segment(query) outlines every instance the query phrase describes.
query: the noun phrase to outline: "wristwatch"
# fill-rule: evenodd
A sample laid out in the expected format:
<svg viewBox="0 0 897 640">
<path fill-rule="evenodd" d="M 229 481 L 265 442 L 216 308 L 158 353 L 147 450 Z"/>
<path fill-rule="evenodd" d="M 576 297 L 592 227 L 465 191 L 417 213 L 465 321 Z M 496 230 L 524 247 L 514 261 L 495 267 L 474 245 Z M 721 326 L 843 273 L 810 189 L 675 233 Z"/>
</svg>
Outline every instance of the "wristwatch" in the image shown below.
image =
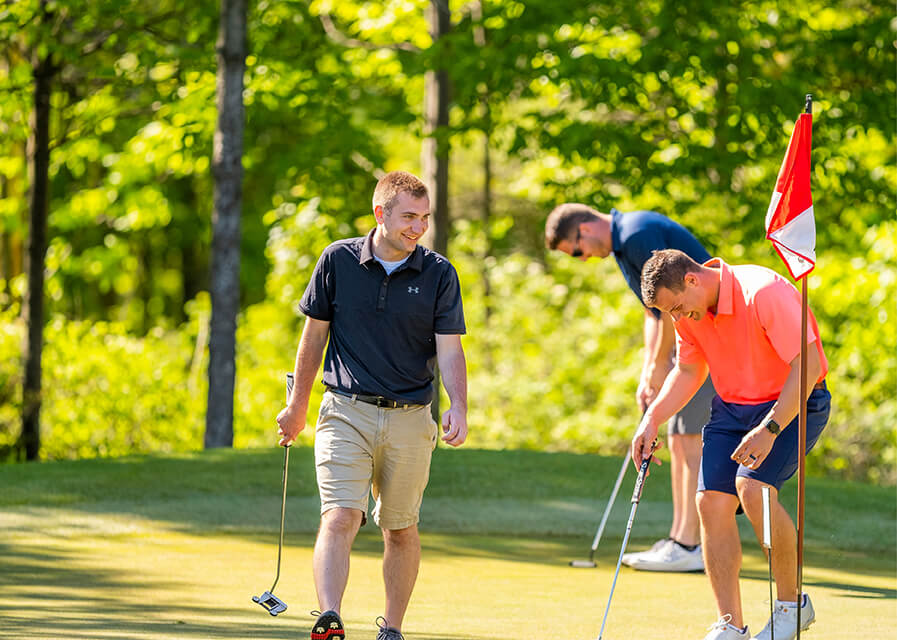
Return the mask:
<svg viewBox="0 0 897 640">
<path fill-rule="evenodd" d="M 776 435 L 780 434 L 781 429 L 780 425 L 774 420 L 770 418 L 763 425 L 771 434 Z"/>
</svg>

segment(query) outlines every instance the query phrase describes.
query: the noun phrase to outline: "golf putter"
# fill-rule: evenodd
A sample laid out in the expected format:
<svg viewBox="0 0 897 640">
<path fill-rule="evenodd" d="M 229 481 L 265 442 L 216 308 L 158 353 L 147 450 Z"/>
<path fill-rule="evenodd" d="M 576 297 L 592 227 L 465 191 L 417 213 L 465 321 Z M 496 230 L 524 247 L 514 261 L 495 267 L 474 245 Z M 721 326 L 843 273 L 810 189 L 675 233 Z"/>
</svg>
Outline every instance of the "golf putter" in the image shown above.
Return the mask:
<svg viewBox="0 0 897 640">
<path fill-rule="evenodd" d="M 653 457 L 653 453 L 657 444 L 656 438 L 651 445 L 651 451 L 648 458 L 644 459 L 640 466 L 631 501 L 632 506 L 623 541 L 607 605 L 598 638 L 598 640 L 602 640 L 604 630 L 608 615 L 613 594 L 621 566 L 622 560 L 631 532 L 634 519 L 641 495 L 648 469 Z"/>
<path fill-rule="evenodd" d="M 773 584 L 772 561 L 771 524 L 770 497 L 770 489 L 768 485 L 761 488 L 763 511 L 763 539 L 762 546 L 767 550 L 768 564 L 768 573 L 770 612 L 770 636 L 771 640 L 775 640 L 774 625 L 774 609 Z"/>
<path fill-rule="evenodd" d="M 253 596 L 252 600 L 268 611 L 273 617 L 287 610 L 287 604 L 273 593 L 279 579 L 284 528 L 286 496 L 288 472 L 288 465 L 290 445 L 284 445 L 284 453 L 282 504 L 276 574 L 272 587 L 259 596 Z M 293 374 L 287 374 L 286 386 L 287 390 L 287 403 L 293 387 Z"/>
<path fill-rule="evenodd" d="M 571 567 L 580 568 L 593 568 L 597 566 L 594 557 L 605 527 L 630 461 L 629 455 L 623 457 L 623 462 L 601 520 L 592 544 L 588 560 L 574 560 L 569 563 Z"/>
</svg>

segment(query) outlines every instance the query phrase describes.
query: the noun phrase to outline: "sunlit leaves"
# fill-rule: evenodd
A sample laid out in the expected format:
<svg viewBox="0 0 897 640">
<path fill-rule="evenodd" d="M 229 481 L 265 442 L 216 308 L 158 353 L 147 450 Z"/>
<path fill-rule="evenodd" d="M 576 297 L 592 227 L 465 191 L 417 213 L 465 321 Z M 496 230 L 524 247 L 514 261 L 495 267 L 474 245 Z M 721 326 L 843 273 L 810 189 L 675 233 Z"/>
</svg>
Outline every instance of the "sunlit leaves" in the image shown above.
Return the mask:
<svg viewBox="0 0 897 640">
<path fill-rule="evenodd" d="M 256 418 L 282 399 L 281 381 L 268 372 L 291 366 L 297 333 L 297 300 L 320 251 L 332 240 L 370 230 L 370 193 L 379 170 L 419 168 L 423 73 L 440 63 L 453 83 L 450 127 L 443 134 L 452 144 L 452 256 L 461 271 L 470 332 L 465 340 L 471 371 L 471 414 L 478 443 L 617 451 L 637 419 L 632 395 L 640 357 L 639 307 L 610 262 L 583 265 L 543 255 L 540 225 L 550 207 L 570 199 L 603 209 L 655 209 L 689 226 L 715 254 L 781 268 L 763 236 L 763 216 L 791 129 L 808 91 L 815 96 L 813 174 L 820 260 L 811 295 L 829 352 L 838 411 L 813 465 L 874 476 L 876 464 L 895 457 L 893 387 L 895 260 L 893 217 L 897 180 L 894 156 L 893 12 L 882 4 L 859 0 L 836 6 L 817 0 L 791 5 L 764 0 L 727 5 L 708 1 L 619 3 L 570 1 L 451 0 L 452 31 L 435 46 L 426 29 L 427 0 L 264 0 L 252 4 L 245 88 L 246 126 L 242 274 L 247 306 L 240 328 L 236 443 L 270 442 Z M 123 379 L 123 371 L 97 371 L 101 351 L 156 359 L 175 384 L 203 397 L 203 353 L 194 346 L 209 308 L 201 291 L 207 267 L 211 197 L 209 166 L 215 122 L 215 44 L 218 4 L 107 0 L 49 3 L 69 17 L 59 38 L 35 28 L 36 0 L 7 3 L 0 17 L 0 40 L 11 43 L 0 71 L 0 172 L 5 180 L 0 204 L 0 232 L 21 239 L 27 207 L 26 145 L 31 96 L 30 51 L 53 52 L 64 69 L 53 95 L 51 226 L 47 290 L 51 310 L 75 318 L 118 320 L 91 333 L 88 325 L 52 326 L 62 357 L 51 355 L 49 369 L 81 347 L 86 370 L 64 369 L 73 381 L 59 393 L 76 399 L 88 377 Z M 71 425 L 104 412 L 120 417 L 125 400 L 118 396 L 67 418 L 51 396 L 53 426 L 79 434 L 66 446 L 92 454 L 122 450 L 124 420 L 102 435 Z M 140 423 L 164 431 L 172 413 L 150 376 Z M 488 133 L 492 166 L 492 217 L 482 221 L 482 146 Z M 0 305 L 17 305 L 24 279 L 0 282 Z M 203 410 L 194 398 L 172 392 L 191 426 Z M 184 321 L 180 333 L 151 333 L 141 347 L 127 336 Z M 17 363 L 18 333 L 0 361 Z M 159 425 L 146 415 L 150 402 L 160 402 Z M 199 446 L 194 434 L 171 446 Z M 493 297 L 485 299 L 484 272 L 490 279 Z"/>
<path fill-rule="evenodd" d="M 421 50 L 426 48 L 432 43 L 423 13 L 426 4 L 426 0 L 388 0 L 381 2 L 356 2 L 325 0 L 314 0 L 309 7 L 314 14 L 328 14 L 345 29 L 344 35 L 377 45 L 388 47 L 401 43 L 411 44 Z"/>
</svg>

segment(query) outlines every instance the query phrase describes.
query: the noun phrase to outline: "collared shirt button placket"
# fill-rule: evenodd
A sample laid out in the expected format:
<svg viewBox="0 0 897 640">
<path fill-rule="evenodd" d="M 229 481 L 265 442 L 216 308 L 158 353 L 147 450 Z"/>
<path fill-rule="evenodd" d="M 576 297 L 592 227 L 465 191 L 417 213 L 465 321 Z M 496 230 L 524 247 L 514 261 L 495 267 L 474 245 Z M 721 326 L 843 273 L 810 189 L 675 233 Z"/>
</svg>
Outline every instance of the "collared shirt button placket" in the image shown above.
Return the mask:
<svg viewBox="0 0 897 640">
<path fill-rule="evenodd" d="M 388 274 L 383 280 L 381 284 L 380 290 L 378 295 L 377 308 L 378 311 L 385 311 L 387 290 L 390 278 Z"/>
</svg>

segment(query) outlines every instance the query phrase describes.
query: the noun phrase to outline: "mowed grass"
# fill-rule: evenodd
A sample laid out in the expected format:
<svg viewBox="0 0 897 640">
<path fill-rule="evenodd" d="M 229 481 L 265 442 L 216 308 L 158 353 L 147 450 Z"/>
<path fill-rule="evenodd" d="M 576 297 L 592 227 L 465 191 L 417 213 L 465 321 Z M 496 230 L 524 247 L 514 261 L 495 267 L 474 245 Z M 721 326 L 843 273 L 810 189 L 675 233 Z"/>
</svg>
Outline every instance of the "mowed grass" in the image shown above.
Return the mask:
<svg viewBox="0 0 897 640">
<path fill-rule="evenodd" d="M 318 510 L 311 449 L 291 449 L 285 547 L 277 592 L 290 606 L 286 613 L 273 619 L 249 599 L 270 587 L 275 575 L 283 450 L 220 450 L 184 455 L 1 466 L 0 475 L 0 638 L 307 638 L 316 604 L 309 566 Z M 622 460 L 573 454 L 439 448 L 436 453 L 422 513 L 423 565 L 404 627 L 407 640 L 597 638 L 630 508 L 634 469 L 628 472 L 597 555 L 598 569 L 570 569 L 568 560 L 585 557 Z M 805 636 L 809 639 L 881 637 L 881 630 L 897 628 L 897 498 L 894 489 L 813 479 L 807 483 L 805 583 L 816 604 L 818 621 Z M 622 568 L 604 636 L 607 640 L 634 638 L 701 639 L 714 619 L 714 605 L 704 574 L 654 574 Z M 381 541 L 369 523 L 357 539 L 344 609 L 350 639 L 375 637 L 374 619 L 382 614 Z M 664 465 L 651 471 L 635 521 L 629 549 L 639 549 L 667 533 L 670 515 L 668 474 Z M 747 621 L 756 633 L 769 613 L 766 563 L 743 516 L 741 526 L 745 559 L 741 583 Z M 795 481 L 786 486 L 784 499 L 794 514 Z"/>
</svg>

